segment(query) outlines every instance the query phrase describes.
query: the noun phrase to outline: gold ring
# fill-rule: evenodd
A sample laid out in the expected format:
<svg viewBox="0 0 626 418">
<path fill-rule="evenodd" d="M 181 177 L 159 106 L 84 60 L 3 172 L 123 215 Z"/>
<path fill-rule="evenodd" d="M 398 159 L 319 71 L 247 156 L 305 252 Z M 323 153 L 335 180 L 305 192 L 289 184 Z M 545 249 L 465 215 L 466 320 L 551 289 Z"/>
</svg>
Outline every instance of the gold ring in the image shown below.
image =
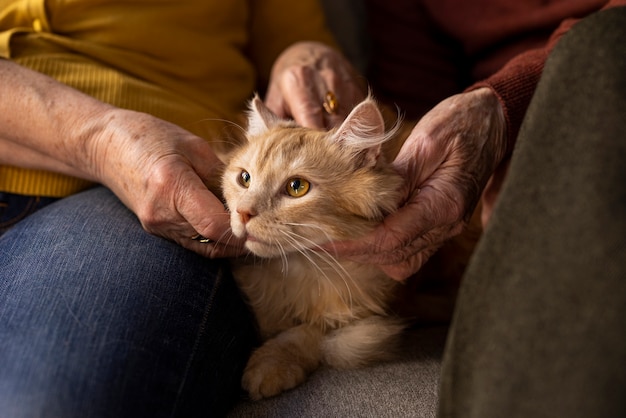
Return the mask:
<svg viewBox="0 0 626 418">
<path fill-rule="evenodd" d="M 197 241 L 201 243 L 210 243 L 214 242 L 214 241 L 199 234 L 197 234 L 191 237 L 192 240 Z"/>
<path fill-rule="evenodd" d="M 338 100 L 337 99 L 334 93 L 330 91 L 329 90 L 326 94 L 322 105 L 323 105 L 324 110 L 329 114 L 333 114 L 337 113 L 339 106 Z"/>
</svg>

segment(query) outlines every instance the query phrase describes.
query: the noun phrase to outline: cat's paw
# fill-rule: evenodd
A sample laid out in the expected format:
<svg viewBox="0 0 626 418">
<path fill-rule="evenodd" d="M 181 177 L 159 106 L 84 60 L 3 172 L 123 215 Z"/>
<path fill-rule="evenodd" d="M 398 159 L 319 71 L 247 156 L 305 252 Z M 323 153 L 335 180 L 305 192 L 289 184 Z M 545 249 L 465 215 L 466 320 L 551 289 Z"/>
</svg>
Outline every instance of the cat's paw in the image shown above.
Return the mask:
<svg viewBox="0 0 626 418">
<path fill-rule="evenodd" d="M 246 367 L 242 380 L 242 386 L 248 392 L 251 399 L 256 400 L 277 395 L 284 391 L 295 387 L 301 383 L 306 379 L 308 373 L 301 365 L 281 359 L 271 355 L 266 355 L 261 349 L 252 355 Z"/>
</svg>

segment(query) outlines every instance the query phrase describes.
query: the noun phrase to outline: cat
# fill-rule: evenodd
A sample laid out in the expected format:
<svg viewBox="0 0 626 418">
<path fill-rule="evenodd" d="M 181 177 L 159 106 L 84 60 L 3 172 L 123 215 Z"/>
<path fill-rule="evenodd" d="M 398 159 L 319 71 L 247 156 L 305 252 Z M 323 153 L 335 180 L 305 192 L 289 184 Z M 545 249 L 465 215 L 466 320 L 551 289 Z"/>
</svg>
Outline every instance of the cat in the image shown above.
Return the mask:
<svg viewBox="0 0 626 418">
<path fill-rule="evenodd" d="M 326 251 L 322 246 L 332 241 L 357 239 L 373 229 L 388 214 L 394 211 L 400 199 L 403 180 L 385 160 L 380 147 L 394 135 L 394 129 L 386 132 L 383 117 L 375 101 L 370 96 L 357 105 L 339 127 L 329 131 L 321 131 L 299 127 L 292 121 L 281 119 L 270 111 L 257 95 L 249 104 L 247 139 L 228 159 L 222 179 L 223 196 L 231 215 L 231 227 L 234 235 L 246 239 L 245 246 L 254 255 L 231 260 L 233 274 L 255 315 L 263 343 L 251 356 L 244 371 L 242 386 L 253 400 L 274 396 L 303 382 L 309 374 L 322 365 L 338 368 L 352 368 L 389 358 L 405 326 L 404 321 L 390 313 L 390 304 L 400 284 L 373 267 L 335 258 L 331 249 Z"/>
</svg>

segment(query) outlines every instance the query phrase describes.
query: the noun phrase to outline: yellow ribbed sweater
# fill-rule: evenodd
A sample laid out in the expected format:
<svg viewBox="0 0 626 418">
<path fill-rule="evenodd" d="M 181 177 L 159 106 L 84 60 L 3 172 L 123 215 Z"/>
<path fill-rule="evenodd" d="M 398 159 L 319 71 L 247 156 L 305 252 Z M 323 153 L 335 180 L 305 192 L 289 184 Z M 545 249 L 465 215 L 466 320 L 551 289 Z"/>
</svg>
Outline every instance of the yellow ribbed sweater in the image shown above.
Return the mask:
<svg viewBox="0 0 626 418">
<path fill-rule="evenodd" d="M 149 113 L 175 123 L 208 140 L 220 135 L 223 125 L 218 119 L 237 120 L 246 101 L 256 89 L 262 88 L 268 80 L 272 62 L 285 47 L 298 40 L 314 40 L 332 44 L 332 37 L 325 27 L 323 14 L 316 0 L 87 0 L 0 0 L 0 57 L 49 75 L 57 80 L 113 105 Z M 22 194 L 57 197 L 66 196 L 91 186 L 87 181 L 54 173 L 30 170 L 9 166 L 0 166 L 0 191 Z"/>
</svg>

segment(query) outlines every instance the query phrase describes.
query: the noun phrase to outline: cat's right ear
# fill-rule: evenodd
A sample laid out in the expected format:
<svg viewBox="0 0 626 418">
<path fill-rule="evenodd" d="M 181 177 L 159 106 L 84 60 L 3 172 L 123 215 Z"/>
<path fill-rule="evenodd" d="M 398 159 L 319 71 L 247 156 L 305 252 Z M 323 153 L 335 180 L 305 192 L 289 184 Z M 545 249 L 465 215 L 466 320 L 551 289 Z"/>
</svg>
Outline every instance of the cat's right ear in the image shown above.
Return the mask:
<svg viewBox="0 0 626 418">
<path fill-rule="evenodd" d="M 347 117 L 340 127 L 336 130 L 332 137 L 337 142 L 355 151 L 355 155 L 362 157 L 362 164 L 365 166 L 374 166 L 377 164 L 381 151 L 382 144 L 392 137 L 395 131 L 385 132 L 385 123 L 382 115 L 376 103 L 370 95 L 367 98 L 356 106 Z"/>
<path fill-rule="evenodd" d="M 273 127 L 278 126 L 283 120 L 269 109 L 263 102 L 258 95 L 255 95 L 249 104 L 247 133 L 249 137 L 264 134 Z"/>
</svg>

